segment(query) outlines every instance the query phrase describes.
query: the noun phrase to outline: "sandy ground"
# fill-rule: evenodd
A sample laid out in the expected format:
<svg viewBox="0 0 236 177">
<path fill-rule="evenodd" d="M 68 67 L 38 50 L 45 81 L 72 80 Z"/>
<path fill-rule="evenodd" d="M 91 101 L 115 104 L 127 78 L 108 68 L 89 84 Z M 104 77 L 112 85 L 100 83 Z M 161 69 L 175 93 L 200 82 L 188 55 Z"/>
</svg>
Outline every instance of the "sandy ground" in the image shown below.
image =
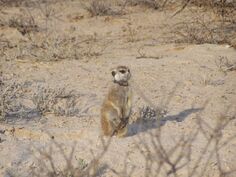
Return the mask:
<svg viewBox="0 0 236 177">
<path fill-rule="evenodd" d="M 236 140 L 234 139 L 236 131 L 235 113 L 236 107 L 236 70 L 230 71 L 216 64 L 223 58 L 230 63 L 236 62 L 236 50 L 227 45 L 204 44 L 200 45 L 163 43 L 161 24 L 166 23 L 175 23 L 181 16 L 171 19 L 167 13 L 136 7 L 128 15 L 118 16 L 90 17 L 88 13 L 75 2 L 54 5 L 62 20 L 51 19 L 48 23 L 49 37 L 45 37 L 45 33 L 41 32 L 31 35 L 32 40 L 26 35 L 22 35 L 16 28 L 1 26 L 0 31 L 1 39 L 9 41 L 9 46 L 4 48 L 1 58 L 1 68 L 4 78 L 9 81 L 26 82 L 32 83 L 28 89 L 35 90 L 38 85 L 54 88 L 61 88 L 65 87 L 69 90 L 75 90 L 80 96 L 78 102 L 80 112 L 75 116 L 57 116 L 51 113 L 26 119 L 24 117 L 11 122 L 0 122 L 0 176 L 36 176 L 36 174 L 44 174 L 41 166 L 45 171 L 44 161 L 50 170 L 51 167 L 44 153 L 52 155 L 53 161 L 59 169 L 63 170 L 66 161 L 62 151 L 69 157 L 74 146 L 75 148 L 71 158 L 75 166 L 81 163 L 88 164 L 103 151 L 103 147 L 100 135 L 100 106 L 112 80 L 110 70 L 117 65 L 126 65 L 131 68 L 132 76 L 131 85 L 134 91 L 133 108 L 129 129 L 129 134 L 124 138 L 113 137 L 104 156 L 95 164 L 96 176 L 213 176 L 235 176 L 236 163 Z M 145 106 L 150 106 L 144 96 L 154 105 L 164 108 L 167 112 L 162 119 L 159 127 L 155 121 L 149 122 L 135 122 L 139 115 L 139 110 Z M 62 46 L 63 52 L 60 47 L 46 47 L 42 50 L 38 50 L 28 47 L 34 42 L 40 45 L 42 40 L 52 40 L 58 37 L 62 39 L 70 39 L 69 43 Z M 23 12 L 18 8 L 6 8 L 1 13 L 1 17 L 7 18 Z M 38 19 L 39 24 L 46 27 L 42 16 L 36 14 L 41 12 L 34 9 L 30 12 Z M 49 51 L 52 51 L 68 59 L 53 58 Z M 176 175 L 170 165 L 177 161 Z M 189 139 L 187 145 L 182 142 L 194 134 L 193 141 Z M 79 52 L 77 58 L 73 53 L 74 49 Z M 229 123 L 222 128 L 220 126 L 230 119 Z M 28 105 L 33 105 L 32 101 L 25 99 Z M 220 145 L 216 151 L 217 141 Z M 165 156 L 166 151 L 168 158 L 160 158 Z M 80 42 L 85 40 L 89 42 Z"/>
</svg>

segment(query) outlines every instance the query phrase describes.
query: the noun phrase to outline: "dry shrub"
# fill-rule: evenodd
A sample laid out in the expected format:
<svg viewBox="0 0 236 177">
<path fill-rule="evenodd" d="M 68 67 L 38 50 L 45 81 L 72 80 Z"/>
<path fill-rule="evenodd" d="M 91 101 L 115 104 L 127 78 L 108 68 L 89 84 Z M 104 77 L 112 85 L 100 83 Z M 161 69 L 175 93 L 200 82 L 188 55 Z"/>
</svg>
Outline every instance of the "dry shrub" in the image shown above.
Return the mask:
<svg viewBox="0 0 236 177">
<path fill-rule="evenodd" d="M 10 27 L 15 28 L 23 35 L 25 35 L 32 32 L 39 32 L 39 27 L 36 23 L 34 19 L 35 18 L 29 17 L 25 17 L 19 16 L 21 17 L 13 17 L 9 20 L 8 25 Z"/>
<path fill-rule="evenodd" d="M 62 145 L 53 140 L 54 144 L 54 147 L 50 145 L 49 149 L 41 149 L 37 148 L 38 154 L 39 152 L 39 157 L 36 157 L 37 161 L 37 164 L 39 168 L 32 168 L 32 174 L 35 176 L 54 177 L 63 177 L 68 176 L 75 177 L 79 177 L 83 172 L 88 165 L 88 163 L 84 160 L 79 158 L 76 166 L 72 164 L 74 160 L 73 157 L 75 154 L 75 145 L 71 148 L 71 152 L 67 155 L 64 150 Z M 57 161 L 55 159 L 55 150 L 59 150 L 60 154 L 58 155 L 61 156 L 66 164 L 62 169 L 58 167 Z"/>
<path fill-rule="evenodd" d="M 19 0 L 21 1 L 17 0 L 0 0 L 0 5 L 3 6 L 10 6 L 10 7 L 14 6 L 15 7 L 16 6 L 20 6 L 23 2 L 24 4 L 24 0 Z"/>
<path fill-rule="evenodd" d="M 190 1 L 191 5 L 196 5 L 194 6 L 202 7 L 209 10 L 210 9 L 216 14 L 224 18 L 224 17 L 228 17 L 232 15 L 231 13 L 234 13 L 234 11 L 236 7 L 236 1 L 234 0 L 220 0 L 222 1 L 216 0 L 192 0 L 194 1 Z"/>
<path fill-rule="evenodd" d="M 128 0 L 127 3 L 128 5 L 135 6 L 140 5 L 138 6 L 143 6 L 154 9 L 159 9 L 164 2 L 163 1 L 155 0 Z"/>
<path fill-rule="evenodd" d="M 217 25 L 216 27 L 214 22 L 210 23 L 203 20 L 205 19 L 202 18 L 198 18 L 188 22 L 181 22 L 173 26 L 173 28 L 169 31 L 173 36 L 174 34 L 174 41 L 172 42 L 181 43 L 191 43 L 198 44 L 211 43 L 215 44 L 220 43 L 226 43 L 228 38 L 230 38 L 230 33 L 226 34 L 227 33 L 221 33 L 222 27 L 218 26 Z"/>
<path fill-rule="evenodd" d="M 51 25 L 56 21 L 61 20 L 63 19 L 60 19 L 63 8 L 62 6 L 56 6 L 57 4 L 61 4 L 61 1 L 53 0 L 41 0 L 37 1 L 31 0 L 27 0 L 29 1 L 19 1 L 19 3 L 18 3 L 20 7 L 21 15 L 13 16 L 8 22 L 4 22 L 2 26 L 9 26 L 17 29 L 24 35 L 31 32 L 37 32 L 45 30 L 47 33 L 48 31 L 49 25 Z M 34 20 L 39 18 L 37 17 L 41 16 L 44 22 L 44 23 Z M 36 18 L 35 11 L 38 14 Z M 0 20 L 0 24 L 2 24 L 2 20 Z M 10 6 L 8 2 L 6 4 Z M 1 11 L 1 6 L 0 9 Z"/>
<path fill-rule="evenodd" d="M 207 11 L 212 11 L 216 14 L 222 17 L 226 16 L 235 11 L 235 8 L 236 4 L 235 0 L 183 0 L 177 1 L 179 0 L 175 1 L 174 0 L 174 4 L 179 5 L 180 7 L 180 8 L 174 15 L 174 16 L 178 14 L 183 11 L 186 7 L 190 6 L 195 7 L 199 7 Z"/>
<path fill-rule="evenodd" d="M 39 26 L 35 20 L 35 19 L 32 15 L 29 9 L 27 8 L 21 8 L 22 14 L 18 15 L 11 16 L 8 20 L 8 18 L 4 18 L 0 20 L 0 26 L 5 26 L 13 28 L 15 28 L 23 35 L 29 34 L 34 32 L 38 32 L 40 31 L 40 27 Z"/>
<path fill-rule="evenodd" d="M 6 82 L 2 80 L 1 83 L 0 88 L 1 86 L 0 105 L 0 120 L 3 121 L 11 121 L 13 117 L 14 118 L 20 118 L 26 114 L 24 113 L 28 113 L 30 112 L 26 106 L 22 103 L 22 101 L 24 97 L 25 88 L 27 87 L 28 83 L 21 83 L 14 80 L 13 80 Z"/>
<path fill-rule="evenodd" d="M 75 40 L 77 39 L 73 37 L 69 37 L 55 36 L 50 36 L 47 38 L 43 38 L 42 40 L 32 39 L 31 43 L 27 43 L 26 46 L 24 45 L 21 46 L 25 53 L 32 57 L 32 58 L 37 60 L 40 61 L 56 61 L 66 59 L 80 59 L 80 56 L 78 51 L 79 45 L 79 41 Z"/>
<path fill-rule="evenodd" d="M 217 67 L 219 70 L 220 71 L 221 71 L 225 73 L 232 71 L 235 71 L 236 69 L 236 60 L 235 62 L 229 61 L 227 57 L 223 56 L 218 57 L 215 61 L 215 63 Z"/>
<path fill-rule="evenodd" d="M 63 1 L 61 0 L 36 0 L 38 1 L 30 0 L 0 0 L 0 5 L 3 7 L 24 7 L 22 6 L 27 7 L 34 7 L 36 3 L 50 3 L 52 4 L 59 1 Z"/>
<path fill-rule="evenodd" d="M 72 59 L 77 60 L 81 59 L 82 60 L 86 60 L 99 57 L 104 53 L 109 44 L 109 40 L 99 39 L 94 35 L 74 37 L 76 36 L 68 36 L 52 34 L 49 36 L 43 36 L 40 34 L 35 34 L 30 36 L 30 40 L 26 42 L 22 41 L 21 43 L 18 43 L 17 50 L 14 48 L 12 49 L 8 47 L 5 48 L 3 54 L 6 59 L 20 59 L 22 60 L 31 58 L 31 60 L 47 62 L 53 62 L 63 60 L 70 60 Z M 11 51 L 14 50 L 14 53 Z"/>
<path fill-rule="evenodd" d="M 40 1 L 33 1 L 31 4 L 31 5 L 35 10 L 39 12 L 42 17 L 44 21 L 44 23 L 41 28 L 43 28 L 47 34 L 48 35 L 55 30 L 54 27 L 55 22 L 58 21 L 63 21 L 63 19 L 61 19 L 61 17 L 63 14 L 64 9 L 62 3 L 60 3 L 64 0 L 44 0 Z M 29 13 L 30 13 L 29 7 L 24 10 Z M 53 28 L 51 32 L 49 29 L 50 29 L 51 26 Z M 58 5 L 59 3 L 59 7 Z"/>
<path fill-rule="evenodd" d="M 176 24 L 171 26 L 167 24 L 168 32 L 166 33 L 171 33 L 173 41 L 171 42 L 184 43 L 192 43 L 199 44 L 208 43 L 219 44 L 226 43 L 231 44 L 232 39 L 236 37 L 236 31 L 234 30 L 236 27 L 236 3 L 233 1 L 218 1 L 210 0 L 208 1 L 184 1 L 186 4 L 182 4 L 182 8 L 175 13 L 174 16 L 179 15 L 182 17 L 181 21 Z M 189 14 L 193 17 L 190 19 L 185 18 L 183 13 L 184 8 L 188 10 L 187 14 Z M 188 4 L 189 8 L 186 8 Z"/>
<path fill-rule="evenodd" d="M 47 87 L 38 87 L 37 92 L 33 95 L 32 99 L 34 104 L 36 105 L 36 109 L 38 110 L 41 115 L 43 115 L 47 113 L 51 113 L 62 116 L 74 116 L 79 113 L 80 110 L 76 107 L 78 95 L 73 91 L 68 91 L 67 92 L 65 88 L 60 88 L 54 89 Z"/>
<path fill-rule="evenodd" d="M 198 0 L 170 1 L 166 0 L 164 4 L 168 4 L 177 9 L 175 13 L 171 15 L 173 19 L 177 16 L 181 16 L 180 17 L 175 24 L 171 24 L 163 25 L 164 29 L 165 42 L 186 43 L 191 43 L 200 44 L 207 43 L 220 44 L 225 43 L 229 44 L 234 47 L 236 32 L 234 29 L 236 28 L 236 1 L 219 1 L 215 0 L 199 1 Z M 168 12 L 167 8 L 165 12 Z"/>
<path fill-rule="evenodd" d="M 91 0 L 88 5 L 83 4 L 84 9 L 85 9 L 89 12 L 92 17 L 95 16 L 110 16 L 121 15 L 123 14 L 122 10 L 116 10 L 112 8 L 111 7 L 111 3 L 109 1 L 101 0 Z"/>
<path fill-rule="evenodd" d="M 14 99 L 18 97 L 20 95 L 16 94 L 11 94 L 16 92 L 19 88 L 19 86 L 18 85 L 14 83 L 11 85 L 5 87 L 3 83 L 1 83 L 1 93 L 0 102 L 1 100 L 0 109 L 0 120 L 5 120 L 5 118 L 11 111 L 15 111 L 19 109 L 20 105 L 18 105 L 16 101 Z"/>
<path fill-rule="evenodd" d="M 53 135 L 49 134 L 52 139 L 50 146 L 47 148 L 39 148 L 35 147 L 33 154 L 35 157 L 37 162 L 35 167 L 31 168 L 31 173 L 33 176 L 44 177 L 79 177 L 83 177 L 98 176 L 101 170 L 108 167 L 106 165 L 102 165 L 100 161 L 106 153 L 110 145 L 112 139 L 110 137 L 107 141 L 101 137 L 101 143 L 100 152 L 96 154 L 91 149 L 91 153 L 94 158 L 88 162 L 85 160 L 80 158 L 76 159 L 76 143 L 74 143 L 70 149 L 70 151 L 68 154 L 65 150 L 67 149 L 66 146 L 54 140 Z M 63 159 L 62 161 L 58 161 L 58 157 Z M 60 162 L 64 165 L 60 167 Z M 56 154 L 57 151 L 60 154 Z"/>
<path fill-rule="evenodd" d="M 1 79 L 0 86 L 1 90 L 0 101 L 0 121 L 13 122 L 19 120 L 32 120 L 35 118 L 39 118 L 45 114 L 50 113 L 61 116 L 68 116 L 66 117 L 75 116 L 82 116 L 87 112 L 91 105 L 88 105 L 86 101 L 82 102 L 83 101 L 78 102 L 81 95 L 72 90 L 68 90 L 64 87 L 58 88 L 51 88 L 46 86 L 42 86 L 36 85 L 31 82 L 25 81 L 27 82 L 17 82 L 13 79 L 5 80 Z"/>
<path fill-rule="evenodd" d="M 155 121 L 159 120 L 165 116 L 167 112 L 166 110 L 160 108 L 156 109 L 158 108 L 155 109 L 149 106 L 143 106 L 143 107 L 139 109 L 139 118 L 140 120 L 145 122 L 145 121 L 149 122 L 150 121 Z"/>
</svg>

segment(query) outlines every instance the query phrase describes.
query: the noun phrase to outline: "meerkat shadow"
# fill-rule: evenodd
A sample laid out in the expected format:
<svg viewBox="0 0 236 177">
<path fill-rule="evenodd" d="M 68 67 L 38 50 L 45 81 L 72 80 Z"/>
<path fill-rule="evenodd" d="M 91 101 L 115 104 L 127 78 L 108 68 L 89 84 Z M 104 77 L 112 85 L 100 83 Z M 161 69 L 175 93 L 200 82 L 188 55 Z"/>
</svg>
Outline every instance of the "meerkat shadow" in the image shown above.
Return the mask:
<svg viewBox="0 0 236 177">
<path fill-rule="evenodd" d="M 191 115 L 191 114 L 196 113 L 203 110 L 203 108 L 190 108 L 192 109 L 187 109 L 182 111 L 177 114 L 173 115 L 170 115 L 164 116 L 159 119 L 146 120 L 142 120 L 142 119 L 133 123 L 128 126 L 128 131 L 127 136 L 133 136 L 140 133 L 163 126 L 169 121 L 182 122 Z"/>
</svg>

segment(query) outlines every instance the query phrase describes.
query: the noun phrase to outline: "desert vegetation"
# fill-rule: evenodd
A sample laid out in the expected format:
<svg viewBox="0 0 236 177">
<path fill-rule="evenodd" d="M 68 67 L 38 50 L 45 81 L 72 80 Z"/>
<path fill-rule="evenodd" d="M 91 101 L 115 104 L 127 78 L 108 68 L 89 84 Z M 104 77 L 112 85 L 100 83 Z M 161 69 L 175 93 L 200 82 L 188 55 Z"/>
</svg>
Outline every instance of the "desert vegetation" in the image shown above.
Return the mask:
<svg viewBox="0 0 236 177">
<path fill-rule="evenodd" d="M 197 177 L 201 176 L 232 177 L 236 175 L 236 153 L 235 149 L 236 141 L 236 84 L 236 0 L 230 0 L 71 0 L 67 1 L 63 0 L 0 0 L 0 158 L 0 176 L 66 176 L 70 177 L 93 176 L 168 176 Z M 134 91 L 133 109 L 129 122 L 129 131 L 127 137 L 123 138 L 101 136 L 100 127 L 100 106 L 111 82 L 110 69 L 118 65 L 129 65 L 133 74 L 132 86 Z"/>
</svg>

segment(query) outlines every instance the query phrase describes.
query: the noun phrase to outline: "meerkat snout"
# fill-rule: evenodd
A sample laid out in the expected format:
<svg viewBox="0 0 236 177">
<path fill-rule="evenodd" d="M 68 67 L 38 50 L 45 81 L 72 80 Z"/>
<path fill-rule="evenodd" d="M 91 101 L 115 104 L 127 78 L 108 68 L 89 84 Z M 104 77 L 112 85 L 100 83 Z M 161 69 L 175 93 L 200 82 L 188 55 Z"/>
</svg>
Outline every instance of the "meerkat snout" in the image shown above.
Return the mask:
<svg viewBox="0 0 236 177">
<path fill-rule="evenodd" d="M 111 74 L 112 74 L 115 84 L 116 83 L 122 84 L 123 83 L 128 83 L 128 79 L 129 80 L 131 76 L 130 69 L 125 66 L 120 66 L 112 70 Z"/>
</svg>

